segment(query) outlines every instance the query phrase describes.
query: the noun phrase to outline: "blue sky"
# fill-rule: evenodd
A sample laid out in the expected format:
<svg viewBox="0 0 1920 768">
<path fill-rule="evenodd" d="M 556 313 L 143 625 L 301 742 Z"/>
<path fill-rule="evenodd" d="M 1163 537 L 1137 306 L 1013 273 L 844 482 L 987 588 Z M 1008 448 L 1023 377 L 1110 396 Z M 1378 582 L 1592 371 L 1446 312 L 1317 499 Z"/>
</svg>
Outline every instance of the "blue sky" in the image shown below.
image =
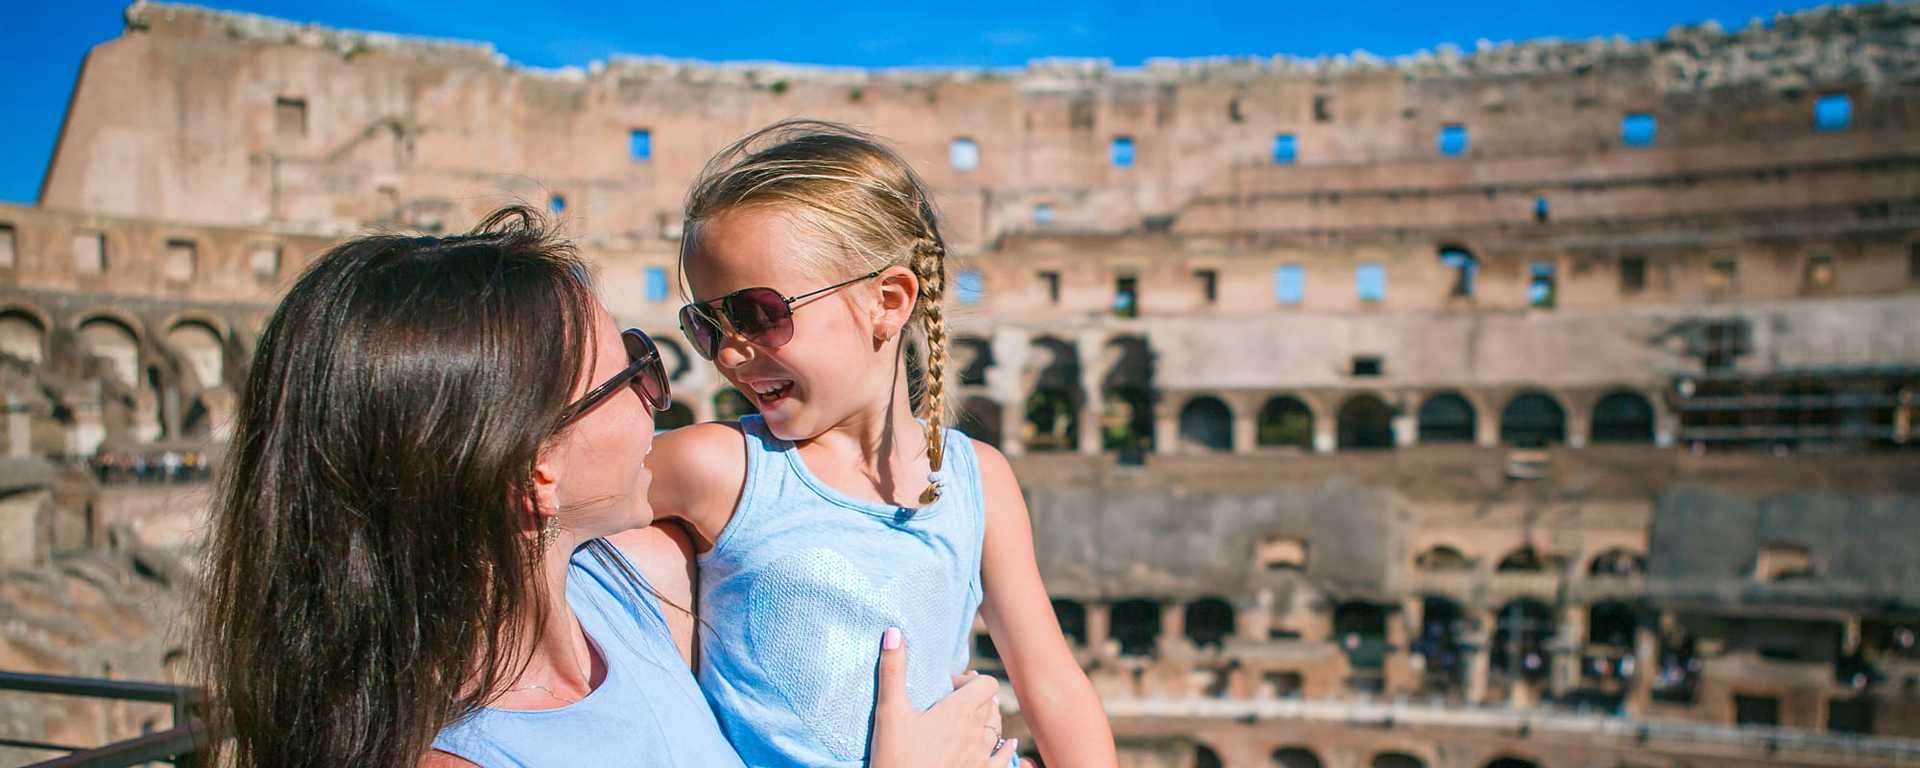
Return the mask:
<svg viewBox="0 0 1920 768">
<path fill-rule="evenodd" d="M 1624 34 L 1635 39 L 1658 36 L 1674 24 L 1714 19 L 1733 29 L 1753 17 L 1810 7 L 1816 3 L 1757 0 L 1630 0 L 1620 3 L 1526 2 L 1218 2 L 1176 3 L 1059 1 L 922 4 L 907 2 L 773 3 L 751 2 L 644 3 L 585 0 L 564 6 L 495 0 L 332 1 L 218 0 L 217 7 L 335 26 L 491 42 L 515 62 L 544 67 L 581 65 L 617 52 L 712 60 L 768 60 L 851 66 L 1016 66 L 1046 56 L 1095 57 L 1133 66 L 1152 56 L 1283 55 L 1310 56 L 1363 49 L 1387 57 L 1451 42 L 1470 50 L 1476 41 Z M 0 144 L 0 201 L 31 202 L 36 196 L 85 50 L 120 34 L 124 1 L 10 2 L 0 29 Z"/>
</svg>

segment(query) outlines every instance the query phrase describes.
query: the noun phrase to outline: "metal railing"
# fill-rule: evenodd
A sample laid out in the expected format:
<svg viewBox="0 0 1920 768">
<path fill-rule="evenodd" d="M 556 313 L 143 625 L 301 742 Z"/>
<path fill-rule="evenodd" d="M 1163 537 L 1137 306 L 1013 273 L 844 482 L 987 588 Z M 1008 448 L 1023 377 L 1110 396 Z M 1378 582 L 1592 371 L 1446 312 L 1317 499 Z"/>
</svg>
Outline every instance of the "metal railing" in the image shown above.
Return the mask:
<svg viewBox="0 0 1920 768">
<path fill-rule="evenodd" d="M 188 768 L 200 768 L 203 764 L 201 757 L 210 737 L 198 716 L 203 700 L 198 689 L 166 684 L 41 675 L 0 671 L 0 691 L 6 691 L 164 704 L 172 708 L 171 728 L 96 747 L 65 745 L 26 739 L 0 737 L 0 746 L 70 753 L 64 756 L 32 764 L 25 768 L 122 768 L 160 760 Z"/>
</svg>

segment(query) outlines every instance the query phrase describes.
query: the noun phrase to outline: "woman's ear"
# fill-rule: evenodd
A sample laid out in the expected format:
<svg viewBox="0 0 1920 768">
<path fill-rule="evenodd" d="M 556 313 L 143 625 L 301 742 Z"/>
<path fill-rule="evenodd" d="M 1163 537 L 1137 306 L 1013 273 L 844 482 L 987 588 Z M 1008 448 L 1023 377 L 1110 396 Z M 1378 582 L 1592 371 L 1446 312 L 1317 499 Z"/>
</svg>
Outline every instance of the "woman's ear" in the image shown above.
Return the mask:
<svg viewBox="0 0 1920 768">
<path fill-rule="evenodd" d="M 559 514 L 560 506 L 557 494 L 558 472 L 554 465 L 543 459 L 536 463 L 533 473 L 533 494 L 535 525 L 544 524 L 542 518 Z"/>
<path fill-rule="evenodd" d="M 919 288 L 917 276 L 908 267 L 896 265 L 883 270 L 876 280 L 879 298 L 876 308 L 873 325 L 876 342 L 884 343 L 895 339 L 911 320 L 916 304 Z"/>
</svg>

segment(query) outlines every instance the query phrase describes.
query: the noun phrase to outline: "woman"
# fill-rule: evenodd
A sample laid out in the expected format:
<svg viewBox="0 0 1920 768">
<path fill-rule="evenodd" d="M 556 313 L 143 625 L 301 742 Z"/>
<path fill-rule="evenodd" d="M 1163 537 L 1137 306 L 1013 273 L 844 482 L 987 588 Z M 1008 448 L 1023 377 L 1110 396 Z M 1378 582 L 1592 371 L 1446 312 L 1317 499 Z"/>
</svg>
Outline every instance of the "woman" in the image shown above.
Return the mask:
<svg viewBox="0 0 1920 768">
<path fill-rule="evenodd" d="M 232 759 L 237 766 L 576 765 L 739 766 L 682 659 L 648 577 L 670 578 L 675 559 L 647 527 L 652 411 L 667 404 L 667 383 L 650 340 L 637 331 L 618 332 L 594 296 L 572 248 L 547 233 L 532 210 L 510 207 L 488 217 L 471 233 L 447 238 L 367 237 L 332 248 L 297 281 L 264 330 L 238 410 L 226 466 L 213 506 L 196 660 L 214 701 L 212 720 L 232 733 Z M 925 714 L 913 713 L 900 694 L 876 707 L 875 766 L 926 765 L 983 765 L 994 742 L 991 681 L 978 678 Z M 903 649 L 882 653 L 881 684 L 899 689 Z"/>
</svg>

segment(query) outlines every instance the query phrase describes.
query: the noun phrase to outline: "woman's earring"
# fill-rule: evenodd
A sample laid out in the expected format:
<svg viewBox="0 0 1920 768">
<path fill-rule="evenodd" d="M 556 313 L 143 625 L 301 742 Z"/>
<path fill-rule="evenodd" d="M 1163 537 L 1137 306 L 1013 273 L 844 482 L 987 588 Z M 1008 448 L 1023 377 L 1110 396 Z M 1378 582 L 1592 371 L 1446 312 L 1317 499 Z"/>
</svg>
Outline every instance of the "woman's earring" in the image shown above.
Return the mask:
<svg viewBox="0 0 1920 768">
<path fill-rule="evenodd" d="M 538 545 L 541 552 L 547 551 L 558 536 L 558 520 L 557 515 L 546 515 L 538 535 Z"/>
</svg>

